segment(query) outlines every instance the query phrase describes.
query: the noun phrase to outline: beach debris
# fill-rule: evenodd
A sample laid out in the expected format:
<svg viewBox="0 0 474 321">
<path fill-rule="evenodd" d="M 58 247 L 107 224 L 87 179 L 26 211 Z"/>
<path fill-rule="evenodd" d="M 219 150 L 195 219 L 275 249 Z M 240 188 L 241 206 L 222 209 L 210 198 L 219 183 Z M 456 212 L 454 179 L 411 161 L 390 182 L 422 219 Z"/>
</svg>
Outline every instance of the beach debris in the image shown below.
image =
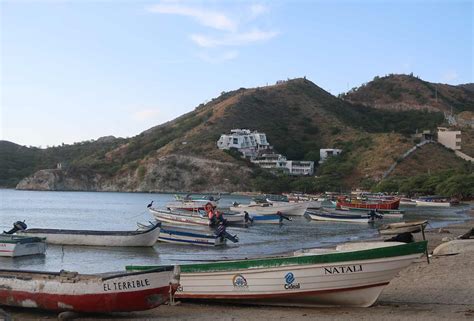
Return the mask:
<svg viewBox="0 0 474 321">
<path fill-rule="evenodd" d="M 444 237 L 440 240 L 443 242 L 448 242 L 454 239 L 451 237 Z"/>
<path fill-rule="evenodd" d="M 438 231 L 438 233 L 442 234 L 447 233 L 452 233 L 450 231 L 444 228 L 440 228 Z"/>
</svg>

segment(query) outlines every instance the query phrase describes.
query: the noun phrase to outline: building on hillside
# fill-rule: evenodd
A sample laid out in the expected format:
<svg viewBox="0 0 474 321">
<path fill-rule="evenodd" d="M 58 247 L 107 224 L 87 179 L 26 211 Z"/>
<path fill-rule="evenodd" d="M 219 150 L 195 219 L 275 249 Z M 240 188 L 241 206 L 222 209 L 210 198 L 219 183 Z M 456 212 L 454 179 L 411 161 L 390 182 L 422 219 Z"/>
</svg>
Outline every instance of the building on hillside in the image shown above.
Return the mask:
<svg viewBox="0 0 474 321">
<path fill-rule="evenodd" d="M 319 163 L 321 164 L 325 162 L 329 156 L 330 157 L 335 156 L 340 154 L 343 151 L 340 149 L 320 149 L 320 159 Z"/>
<path fill-rule="evenodd" d="M 280 169 L 286 172 L 288 169 L 286 166 L 287 161 L 286 157 L 280 154 L 276 154 L 273 153 L 269 154 L 264 154 L 259 157 L 250 161 L 255 164 L 256 164 L 261 167 L 267 169 Z"/>
<path fill-rule="evenodd" d="M 251 131 L 247 129 L 233 129 L 230 134 L 222 134 L 217 142 L 217 147 L 220 149 L 227 150 L 234 148 L 242 153 L 243 157 L 250 159 L 251 162 L 263 168 L 274 170 L 281 170 L 292 175 L 313 175 L 314 171 L 314 162 L 310 161 L 299 161 L 287 160 L 285 156 L 273 152 L 273 148 L 267 140 L 266 135 L 267 134 L 256 131 Z"/>
<path fill-rule="evenodd" d="M 314 161 L 303 161 L 287 160 L 286 157 L 280 154 L 273 153 L 271 154 L 264 154 L 259 157 L 255 159 L 251 160 L 251 162 L 263 168 L 273 170 L 281 170 L 289 174 L 294 175 L 304 175 L 309 176 L 314 174 Z"/>
<path fill-rule="evenodd" d="M 438 142 L 446 147 L 451 149 L 454 150 L 460 150 L 461 148 L 461 131 L 449 130 L 448 128 L 442 127 L 438 127 L 438 133 L 437 131 L 438 138 Z"/>
<path fill-rule="evenodd" d="M 260 133 L 256 131 L 252 132 L 247 129 L 233 129 L 230 134 L 222 134 L 217 143 L 218 149 L 224 149 L 228 150 L 232 148 L 236 149 L 243 154 L 245 158 L 250 158 L 252 159 L 258 156 L 259 151 L 264 150 L 272 148 L 271 147 L 268 142 L 265 133 Z"/>
<path fill-rule="evenodd" d="M 313 175 L 314 171 L 314 162 L 312 161 L 293 161 L 291 160 L 286 162 L 286 166 L 288 169 L 290 174 L 295 175 L 302 175 L 309 176 Z"/>
</svg>

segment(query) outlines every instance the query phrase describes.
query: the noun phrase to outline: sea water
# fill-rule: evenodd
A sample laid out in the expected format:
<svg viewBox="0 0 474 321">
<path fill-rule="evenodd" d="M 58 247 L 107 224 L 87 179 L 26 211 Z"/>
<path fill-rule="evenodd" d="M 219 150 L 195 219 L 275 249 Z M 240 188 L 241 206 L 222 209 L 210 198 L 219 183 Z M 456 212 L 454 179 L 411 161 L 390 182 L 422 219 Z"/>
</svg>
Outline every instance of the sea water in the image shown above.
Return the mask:
<svg viewBox="0 0 474 321">
<path fill-rule="evenodd" d="M 303 217 L 292 217 L 292 221 L 284 221 L 283 226 L 273 225 L 258 225 L 245 228 L 228 228 L 229 233 L 238 235 L 239 243 L 229 243 L 223 247 L 206 247 L 157 243 L 154 247 L 144 248 L 73 246 L 48 245 L 46 255 L 14 258 L 0 257 L 0 268 L 57 271 L 62 269 L 84 273 L 93 273 L 123 270 L 125 265 L 177 264 L 238 258 L 246 258 L 287 252 L 304 248 L 327 246 L 343 242 L 377 237 L 377 225 L 369 224 L 310 221 Z M 146 223 L 154 220 L 146 207 L 152 200 L 154 207 L 159 208 L 174 200 L 174 194 L 144 193 L 81 192 L 20 191 L 6 189 L 0 191 L 0 231 L 9 230 L 15 221 L 25 221 L 29 228 L 42 228 L 104 230 L 137 230 L 137 222 Z M 467 218 L 466 207 L 461 206 L 450 208 L 406 208 L 405 220 L 428 219 L 432 227 L 440 227 L 449 223 L 461 222 Z M 218 207 L 229 207 L 233 202 L 246 203 L 250 202 L 250 197 L 223 194 Z"/>
</svg>

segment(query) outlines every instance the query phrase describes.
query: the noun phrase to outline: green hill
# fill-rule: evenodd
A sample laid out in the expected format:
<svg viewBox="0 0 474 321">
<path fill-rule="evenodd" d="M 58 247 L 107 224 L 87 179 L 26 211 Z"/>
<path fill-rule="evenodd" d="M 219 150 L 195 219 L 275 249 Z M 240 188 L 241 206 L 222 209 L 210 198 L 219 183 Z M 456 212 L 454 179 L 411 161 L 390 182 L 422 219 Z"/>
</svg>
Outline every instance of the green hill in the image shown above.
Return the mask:
<svg viewBox="0 0 474 321">
<path fill-rule="evenodd" d="M 381 77 L 376 77 L 371 81 L 357 88 L 354 88 L 347 93 L 340 96 L 346 101 L 382 109 L 401 110 L 427 110 L 432 111 L 451 112 L 474 111 L 474 93 L 473 88 L 474 84 L 467 84 L 456 86 L 445 84 L 427 82 L 411 75 L 400 75 L 392 74 L 392 75 Z"/>
<path fill-rule="evenodd" d="M 201 104 L 192 111 L 172 121 L 149 129 L 134 137 L 127 139 L 104 139 L 44 149 L 28 148 L 5 142 L 0 142 L 0 185 L 13 187 L 23 178 L 41 169 L 53 169 L 59 161 L 65 165 L 63 171 L 43 172 L 22 182 L 19 188 L 66 189 L 83 189 L 129 191 L 227 191 L 261 190 L 266 186 L 277 190 L 306 189 L 316 190 L 349 188 L 353 186 L 372 185 L 379 180 L 391 163 L 414 144 L 409 135 L 417 129 L 433 129 L 444 121 L 443 113 L 420 110 L 389 110 L 379 109 L 335 97 L 307 79 L 293 79 L 277 85 L 247 89 L 243 88 L 225 93 L 205 104 Z M 299 179 L 284 177 L 276 177 L 255 167 L 250 163 L 216 148 L 216 142 L 220 135 L 235 128 L 245 128 L 262 131 L 276 150 L 291 159 L 319 160 L 319 149 L 338 147 L 344 150 L 343 155 L 328 162 L 318 168 L 317 174 L 320 178 Z"/>
</svg>

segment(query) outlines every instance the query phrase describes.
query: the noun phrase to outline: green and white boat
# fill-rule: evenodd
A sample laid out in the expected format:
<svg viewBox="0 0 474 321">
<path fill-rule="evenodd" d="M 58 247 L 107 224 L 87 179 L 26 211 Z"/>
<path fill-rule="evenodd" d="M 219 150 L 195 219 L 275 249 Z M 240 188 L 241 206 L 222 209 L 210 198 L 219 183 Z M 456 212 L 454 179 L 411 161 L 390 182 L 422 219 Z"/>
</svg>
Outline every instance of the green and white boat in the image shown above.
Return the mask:
<svg viewBox="0 0 474 321">
<path fill-rule="evenodd" d="M 11 257 L 25 256 L 28 255 L 44 254 L 46 249 L 45 239 L 37 237 L 30 237 L 14 235 L 4 234 L 0 234 L 0 256 Z"/>
<path fill-rule="evenodd" d="M 264 305 L 303 306 L 336 306 L 369 307 L 375 302 L 384 288 L 399 272 L 425 253 L 427 245 L 426 241 L 406 244 L 395 242 L 372 242 L 340 244 L 334 249 L 314 249 L 297 251 L 287 256 L 273 257 L 182 265 L 180 285 L 176 294 L 177 298 Z M 146 270 L 157 266 L 127 266 L 126 270 Z"/>
</svg>

